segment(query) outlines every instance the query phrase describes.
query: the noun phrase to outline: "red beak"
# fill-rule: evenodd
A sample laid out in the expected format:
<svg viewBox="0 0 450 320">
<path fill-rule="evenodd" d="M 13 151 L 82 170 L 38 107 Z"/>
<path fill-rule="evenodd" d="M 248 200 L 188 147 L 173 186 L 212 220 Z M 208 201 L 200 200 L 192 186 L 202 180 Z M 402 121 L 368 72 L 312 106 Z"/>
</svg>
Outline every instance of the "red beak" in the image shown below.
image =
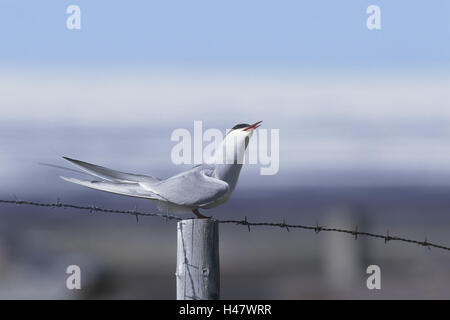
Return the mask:
<svg viewBox="0 0 450 320">
<path fill-rule="evenodd" d="M 243 129 L 243 131 L 254 130 L 259 127 L 262 122 L 263 121 L 259 121 Z"/>
</svg>

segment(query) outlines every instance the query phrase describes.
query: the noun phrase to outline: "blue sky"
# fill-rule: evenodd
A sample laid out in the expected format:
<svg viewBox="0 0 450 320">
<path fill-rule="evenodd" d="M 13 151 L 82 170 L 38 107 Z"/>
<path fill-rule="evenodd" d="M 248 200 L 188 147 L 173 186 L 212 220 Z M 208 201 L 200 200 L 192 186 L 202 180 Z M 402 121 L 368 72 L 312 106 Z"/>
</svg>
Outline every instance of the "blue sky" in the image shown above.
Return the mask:
<svg viewBox="0 0 450 320">
<path fill-rule="evenodd" d="M 102 66 L 109 68 L 188 68 L 297 69 L 309 68 L 340 69 L 412 69 L 441 69 L 450 65 L 450 3 L 444 0 L 422 1 L 401 0 L 393 1 L 289 1 L 239 0 L 215 1 L 202 0 L 186 1 L 91 1 L 41 1 L 3 0 L 0 5 L 0 64 L 6 67 L 28 66 L 72 68 Z M 382 31 L 369 31 L 366 27 L 366 7 L 372 3 L 381 7 Z M 66 9 L 69 4 L 78 4 L 82 11 L 82 30 L 68 31 L 65 24 L 67 18 Z"/>
</svg>

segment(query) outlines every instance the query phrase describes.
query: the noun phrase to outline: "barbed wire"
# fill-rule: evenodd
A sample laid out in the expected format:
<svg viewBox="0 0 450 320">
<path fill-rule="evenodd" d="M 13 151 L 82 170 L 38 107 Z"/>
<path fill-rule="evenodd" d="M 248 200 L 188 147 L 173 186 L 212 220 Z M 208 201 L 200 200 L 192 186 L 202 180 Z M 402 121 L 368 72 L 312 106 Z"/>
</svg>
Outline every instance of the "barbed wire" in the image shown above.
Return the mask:
<svg viewBox="0 0 450 320">
<path fill-rule="evenodd" d="M 396 241 L 419 245 L 431 249 L 432 247 L 448 251 L 450 251 L 450 247 L 430 242 L 426 239 L 422 241 L 415 240 L 391 235 L 388 229 L 385 235 L 381 234 L 359 231 L 356 226 L 354 230 L 336 228 L 321 226 L 317 222 L 315 226 L 311 226 L 298 224 L 287 224 L 284 218 L 281 223 L 267 222 L 249 222 L 246 217 L 242 220 L 227 220 L 213 219 L 222 224 L 233 224 L 247 226 L 249 232 L 251 231 L 251 227 L 261 227 L 259 226 L 275 227 L 285 229 L 289 232 L 292 229 L 301 229 L 313 231 L 317 234 L 321 232 L 329 232 L 342 233 L 351 235 L 356 239 L 361 236 L 383 239 L 385 243 L 392 241 Z M 59 198 L 56 203 L 46 203 L 22 200 L 17 199 L 13 200 L 6 200 L 0 199 L 0 203 L 20 205 L 28 205 L 33 206 L 54 208 L 73 209 L 88 211 L 92 213 L 95 212 L 134 215 L 137 221 L 139 216 L 150 217 L 159 217 L 168 220 L 173 220 L 180 221 L 185 219 L 175 215 L 163 213 L 151 213 L 138 211 L 136 207 L 132 210 L 127 210 L 109 209 L 94 205 L 84 206 L 62 203 Z"/>
</svg>

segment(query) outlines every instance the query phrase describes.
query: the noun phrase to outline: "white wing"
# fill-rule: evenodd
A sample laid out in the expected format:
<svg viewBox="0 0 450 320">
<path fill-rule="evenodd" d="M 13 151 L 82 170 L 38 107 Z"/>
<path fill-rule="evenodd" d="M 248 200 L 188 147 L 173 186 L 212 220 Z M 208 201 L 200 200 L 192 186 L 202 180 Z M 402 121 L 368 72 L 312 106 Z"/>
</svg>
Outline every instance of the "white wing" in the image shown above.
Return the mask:
<svg viewBox="0 0 450 320">
<path fill-rule="evenodd" d="M 167 201 L 181 206 L 196 207 L 201 207 L 217 201 L 227 194 L 229 190 L 229 185 L 225 182 L 210 176 L 212 170 L 199 166 L 162 181 L 156 184 L 152 185 L 149 189 L 165 199 Z"/>
</svg>

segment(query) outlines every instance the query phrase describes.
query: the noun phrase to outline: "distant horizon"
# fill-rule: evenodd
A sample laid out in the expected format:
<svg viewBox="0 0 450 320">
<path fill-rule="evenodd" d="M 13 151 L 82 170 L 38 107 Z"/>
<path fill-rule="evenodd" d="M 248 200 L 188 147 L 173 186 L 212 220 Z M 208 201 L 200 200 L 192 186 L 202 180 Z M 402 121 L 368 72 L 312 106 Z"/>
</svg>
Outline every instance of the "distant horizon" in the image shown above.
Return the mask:
<svg viewBox="0 0 450 320">
<path fill-rule="evenodd" d="M 216 128 L 223 132 L 237 123 L 263 121 L 262 129 L 280 129 L 280 161 L 279 174 L 272 177 L 260 177 L 257 165 L 245 167 L 240 184 L 272 183 L 276 185 L 378 184 L 394 184 L 444 185 L 450 183 L 450 118 L 448 78 L 442 75 L 413 76 L 397 75 L 386 76 L 360 75 L 319 75 L 311 79 L 307 76 L 280 75 L 276 77 L 251 75 L 235 77 L 229 75 L 195 76 L 167 74 L 162 77 L 154 75 L 94 75 L 88 72 L 84 78 L 80 70 L 80 75 L 58 74 L 41 76 L 24 74 L 11 77 L 0 71 L 0 100 L 3 112 L 0 122 L 0 145 L 3 151 L 0 162 L 4 169 L 0 174 L 0 178 L 11 179 L 13 170 L 20 176 L 38 173 L 42 168 L 35 166 L 39 162 L 62 162 L 62 155 L 127 171 L 173 174 L 186 167 L 178 167 L 171 163 L 170 152 L 175 143 L 170 141 L 171 133 L 178 128 L 193 130 L 194 121 L 202 119 L 204 128 Z"/>
</svg>

